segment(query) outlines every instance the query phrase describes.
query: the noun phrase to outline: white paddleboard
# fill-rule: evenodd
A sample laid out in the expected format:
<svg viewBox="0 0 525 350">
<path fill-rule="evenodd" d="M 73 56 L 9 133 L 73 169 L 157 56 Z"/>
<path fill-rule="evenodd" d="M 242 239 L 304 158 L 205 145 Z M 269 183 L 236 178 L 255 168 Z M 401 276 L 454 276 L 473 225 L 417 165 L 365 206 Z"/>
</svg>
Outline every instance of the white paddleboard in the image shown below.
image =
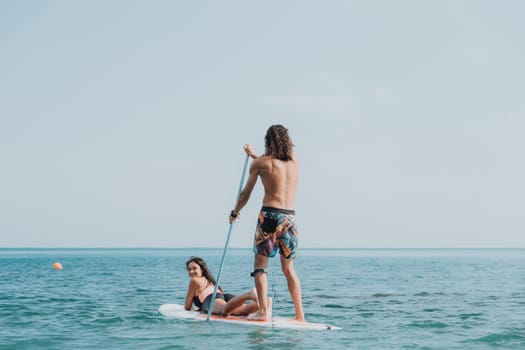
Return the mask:
<svg viewBox="0 0 525 350">
<path fill-rule="evenodd" d="M 275 328 L 303 329 L 318 330 L 340 330 L 341 328 L 327 324 L 303 322 L 298 322 L 292 319 L 280 317 L 273 317 L 271 321 L 248 320 L 246 316 L 233 316 L 231 315 L 226 317 L 217 315 L 212 315 L 209 320 L 213 321 L 249 325 L 262 327 Z M 179 304 L 164 304 L 159 307 L 159 311 L 162 315 L 170 318 L 187 319 L 191 319 L 201 321 L 207 321 L 207 315 L 193 310 L 189 311 L 184 309 L 184 306 Z"/>
</svg>

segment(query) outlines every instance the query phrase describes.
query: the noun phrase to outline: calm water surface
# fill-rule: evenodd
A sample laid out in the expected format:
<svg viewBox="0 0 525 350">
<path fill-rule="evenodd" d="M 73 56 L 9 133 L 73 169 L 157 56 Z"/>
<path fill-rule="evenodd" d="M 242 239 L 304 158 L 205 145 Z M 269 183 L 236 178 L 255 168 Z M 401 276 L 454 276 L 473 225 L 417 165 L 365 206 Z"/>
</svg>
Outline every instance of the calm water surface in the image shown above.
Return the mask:
<svg viewBox="0 0 525 350">
<path fill-rule="evenodd" d="M 308 321 L 329 323 L 342 327 L 341 331 L 305 331 L 261 329 L 248 326 L 169 319 L 162 317 L 156 309 L 163 303 L 183 303 L 188 281 L 184 264 L 189 256 L 196 255 L 205 258 L 213 272 L 217 273 L 223 249 L 0 249 L 0 349 L 208 349 L 211 345 L 215 348 L 250 349 L 525 349 L 525 249 L 491 250 L 435 250 L 431 249 L 381 250 L 368 249 L 342 250 L 301 250 L 295 265 L 302 281 L 304 308 Z M 252 253 L 244 249 L 229 249 L 221 284 L 228 292 L 239 293 L 253 286 L 253 280 L 248 276 L 252 269 Z M 278 260 L 273 259 L 269 268 L 270 295 L 274 298 L 274 315 L 293 316 L 293 309 Z M 56 271 L 51 268 L 54 261 L 60 261 L 65 269 Z"/>
</svg>

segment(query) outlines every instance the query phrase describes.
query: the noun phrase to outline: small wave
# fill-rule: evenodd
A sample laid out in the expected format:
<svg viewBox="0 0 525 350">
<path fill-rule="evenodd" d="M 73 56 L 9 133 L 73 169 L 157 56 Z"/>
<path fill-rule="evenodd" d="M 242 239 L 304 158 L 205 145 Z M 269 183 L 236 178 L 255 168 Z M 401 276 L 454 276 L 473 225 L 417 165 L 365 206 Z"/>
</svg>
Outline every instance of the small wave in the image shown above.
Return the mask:
<svg viewBox="0 0 525 350">
<path fill-rule="evenodd" d="M 63 298 L 51 297 L 46 300 L 42 300 L 45 302 L 57 303 L 74 303 L 82 301 L 82 300 L 75 298 Z"/>
<path fill-rule="evenodd" d="M 424 321 L 418 321 L 408 324 L 408 327 L 419 328 L 440 328 L 438 329 L 449 327 L 449 325 L 445 323 L 428 320 Z"/>
<path fill-rule="evenodd" d="M 460 319 L 464 320 L 472 318 L 476 318 L 481 316 L 484 314 L 480 313 L 462 313 L 464 314 L 460 314 L 459 317 Z"/>
<path fill-rule="evenodd" d="M 131 314 L 132 315 L 126 317 L 126 320 L 141 321 L 146 321 L 150 322 L 151 321 L 155 321 L 159 320 L 159 313 L 156 309 L 155 311 L 148 311 L 138 312 Z"/>
<path fill-rule="evenodd" d="M 315 298 L 330 299 L 337 299 L 341 298 L 341 295 L 331 295 L 323 294 L 319 294 L 314 296 Z"/>
<path fill-rule="evenodd" d="M 373 296 L 371 297 L 381 298 L 395 296 L 394 294 L 386 293 L 376 293 L 371 295 Z"/>
<path fill-rule="evenodd" d="M 438 292 L 434 293 L 426 292 L 421 292 L 419 293 L 414 294 L 414 296 L 419 297 L 439 296 L 445 295 L 445 293 Z"/>
<path fill-rule="evenodd" d="M 155 293 L 159 293 L 166 292 L 163 290 L 157 290 L 141 288 L 138 288 L 134 291 L 138 294 L 144 294 Z"/>
<path fill-rule="evenodd" d="M 100 277 L 105 276 L 103 277 L 108 276 L 112 276 L 116 275 L 112 272 L 101 272 L 97 273 L 97 276 Z"/>
<path fill-rule="evenodd" d="M 22 311 L 17 314 L 22 318 L 30 318 L 36 316 L 41 316 L 45 313 L 42 312 L 42 310 L 38 310 L 30 309 L 29 308 Z"/>
<path fill-rule="evenodd" d="M 25 305 L 19 304 L 3 304 L 1 305 L 0 306 L 0 314 L 6 312 L 6 313 L 12 311 L 18 311 L 29 310 L 29 307 Z"/>
<path fill-rule="evenodd" d="M 525 345 L 525 336 L 521 334 L 517 334 L 513 332 L 509 332 L 505 333 L 499 333 L 491 334 L 487 336 L 471 340 L 473 342 L 477 342 L 484 343 L 492 345 L 516 345 L 520 344 L 521 346 Z"/>
<path fill-rule="evenodd" d="M 91 319 L 91 321 L 97 324 L 103 325 L 118 324 L 122 323 L 126 320 L 121 316 L 117 315 L 97 315 Z"/>
<path fill-rule="evenodd" d="M 351 308 L 338 304 L 325 304 L 320 307 L 326 308 L 339 309 L 349 309 Z"/>
<path fill-rule="evenodd" d="M 435 312 L 439 312 L 443 310 L 439 308 L 426 308 L 428 309 L 423 309 L 423 312 L 428 312 L 430 313 Z"/>
<path fill-rule="evenodd" d="M 405 294 L 391 293 L 375 293 L 371 295 L 371 297 L 376 298 L 381 298 L 398 297 L 403 297 L 407 296 Z"/>
</svg>

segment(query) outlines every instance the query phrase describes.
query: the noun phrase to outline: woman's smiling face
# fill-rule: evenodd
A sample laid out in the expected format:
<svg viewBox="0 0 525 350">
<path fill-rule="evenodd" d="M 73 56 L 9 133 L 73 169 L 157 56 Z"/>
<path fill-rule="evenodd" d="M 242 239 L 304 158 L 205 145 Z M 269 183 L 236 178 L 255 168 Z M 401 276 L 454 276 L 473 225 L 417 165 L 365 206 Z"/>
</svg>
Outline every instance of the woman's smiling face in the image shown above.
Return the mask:
<svg viewBox="0 0 525 350">
<path fill-rule="evenodd" d="M 200 266 L 196 263 L 192 261 L 192 262 L 189 263 L 187 268 L 188 274 L 190 278 L 197 277 L 202 277 L 202 270 Z"/>
</svg>

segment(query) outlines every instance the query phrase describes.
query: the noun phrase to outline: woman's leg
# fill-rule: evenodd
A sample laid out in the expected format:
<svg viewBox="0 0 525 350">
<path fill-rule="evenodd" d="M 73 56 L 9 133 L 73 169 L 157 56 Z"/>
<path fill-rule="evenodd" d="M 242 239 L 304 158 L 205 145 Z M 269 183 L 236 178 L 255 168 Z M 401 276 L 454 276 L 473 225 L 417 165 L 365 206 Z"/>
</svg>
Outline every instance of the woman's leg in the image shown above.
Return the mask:
<svg viewBox="0 0 525 350">
<path fill-rule="evenodd" d="M 222 299 L 216 298 L 214 302 L 214 304 L 212 314 L 217 314 L 221 315 L 223 314 L 227 303 Z"/>
<path fill-rule="evenodd" d="M 257 294 L 255 289 L 251 289 L 251 290 L 241 295 L 236 296 L 229 300 L 226 304 L 223 313 L 225 315 L 233 314 L 234 315 L 247 315 L 251 313 L 256 312 L 259 308 L 257 302 Z M 246 302 L 251 300 L 251 303 L 246 304 Z"/>
</svg>

